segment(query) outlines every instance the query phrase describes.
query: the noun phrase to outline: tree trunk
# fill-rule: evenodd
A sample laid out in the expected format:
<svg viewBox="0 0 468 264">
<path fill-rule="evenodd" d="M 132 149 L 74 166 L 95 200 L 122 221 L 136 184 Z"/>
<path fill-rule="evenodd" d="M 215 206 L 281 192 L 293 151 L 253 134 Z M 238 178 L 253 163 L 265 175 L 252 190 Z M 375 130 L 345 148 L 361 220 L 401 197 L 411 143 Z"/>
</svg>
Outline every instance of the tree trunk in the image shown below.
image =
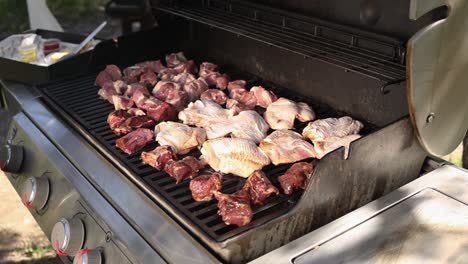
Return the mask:
<svg viewBox="0 0 468 264">
<path fill-rule="evenodd" d="M 463 155 L 462 159 L 463 167 L 467 169 L 468 169 L 468 133 L 467 133 L 464 139 L 463 144 Z"/>
</svg>

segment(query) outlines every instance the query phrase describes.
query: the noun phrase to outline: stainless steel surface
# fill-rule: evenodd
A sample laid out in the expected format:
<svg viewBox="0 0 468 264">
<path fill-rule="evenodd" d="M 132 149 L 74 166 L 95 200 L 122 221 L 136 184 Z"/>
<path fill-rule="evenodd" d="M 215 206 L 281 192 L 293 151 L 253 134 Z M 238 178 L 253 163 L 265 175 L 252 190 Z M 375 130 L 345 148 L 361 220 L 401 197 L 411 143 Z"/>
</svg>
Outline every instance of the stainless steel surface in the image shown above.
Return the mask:
<svg viewBox="0 0 468 264">
<path fill-rule="evenodd" d="M 2 171 L 15 173 L 19 171 L 21 167 L 23 159 L 23 150 L 21 146 L 12 145 L 7 143 L 8 144 L 0 145 L 0 168 Z"/>
<path fill-rule="evenodd" d="M 70 219 L 63 218 L 55 224 L 52 230 L 51 237 L 51 241 L 52 245 L 59 255 L 63 252 L 70 256 L 74 256 L 77 255 L 82 247 L 84 241 L 85 231 L 82 221 L 78 218 L 74 218 Z"/>
<path fill-rule="evenodd" d="M 468 20 L 468 1 L 464 0 L 411 0 L 410 18 L 415 20 L 441 6 L 447 6 L 449 10 L 447 18 L 438 21 L 417 32 L 408 42 L 407 49 L 407 93 L 409 110 L 419 141 L 430 154 L 440 156 L 446 155 L 455 149 L 464 138 L 468 128 L 468 106 L 466 102 L 468 98 L 468 73 Z"/>
<path fill-rule="evenodd" d="M 31 177 L 26 180 L 23 184 L 21 197 L 25 205 L 25 206 L 40 210 L 44 208 L 47 202 L 49 195 L 50 190 L 48 178 L 45 176 L 43 177 Z"/>
<path fill-rule="evenodd" d="M 28 136 L 36 140 L 38 145 L 50 145 L 46 149 L 51 148 L 49 141 L 55 145 L 53 153 L 45 154 L 54 161 L 55 166 L 63 166 L 66 172 L 64 176 L 92 209 L 101 219 L 105 219 L 105 225 L 111 229 L 117 243 L 130 252 L 138 252 L 138 255 L 134 256 L 137 261 L 143 263 L 156 263 L 164 261 L 158 254 L 168 261 L 178 263 L 188 262 L 195 263 L 209 263 L 218 262 L 211 254 L 162 210 L 110 163 L 96 152 L 85 140 L 76 134 L 50 111 L 38 99 L 34 89 L 20 84 L 5 83 L 7 95 L 30 117 L 33 122 L 48 138 L 30 133 Z M 70 166 L 72 161 L 77 167 Z M 30 130 L 35 131 L 34 125 Z M 131 221 L 126 223 L 125 218 Z M 137 215 L 140 217 L 128 217 Z M 143 232 L 142 230 L 152 230 Z"/>
<path fill-rule="evenodd" d="M 408 263 L 427 263 L 433 260 L 447 260 L 451 263 L 466 259 L 466 250 L 462 247 L 467 244 L 468 228 L 468 171 L 451 165 L 445 165 L 427 174 L 391 193 L 334 221 L 327 225 L 255 260 L 251 263 L 339 263 L 343 262 L 374 263 L 401 261 Z"/>
<path fill-rule="evenodd" d="M 101 264 L 102 262 L 102 257 L 100 251 L 96 249 L 92 249 L 94 250 L 88 250 L 80 252 L 77 256 L 74 257 L 73 264 Z"/>
</svg>

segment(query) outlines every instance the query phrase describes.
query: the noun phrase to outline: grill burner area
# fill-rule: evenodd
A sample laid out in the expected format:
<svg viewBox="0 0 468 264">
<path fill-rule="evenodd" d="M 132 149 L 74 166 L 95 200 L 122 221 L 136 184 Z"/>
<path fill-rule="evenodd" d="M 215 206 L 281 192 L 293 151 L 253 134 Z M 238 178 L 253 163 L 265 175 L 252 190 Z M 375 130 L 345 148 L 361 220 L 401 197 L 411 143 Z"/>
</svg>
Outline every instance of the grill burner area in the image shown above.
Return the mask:
<svg viewBox="0 0 468 264">
<path fill-rule="evenodd" d="M 132 174 L 130 178 L 137 181 L 137 184 L 149 186 L 152 191 L 150 195 L 158 202 L 171 211 L 183 212 L 182 222 L 185 223 L 184 219 L 189 219 L 200 229 L 207 234 L 214 240 L 219 242 L 236 235 L 246 230 L 282 215 L 290 210 L 301 195 L 303 191 L 296 191 L 293 195 L 289 196 L 282 194 L 270 197 L 263 206 L 253 206 L 254 215 L 251 223 L 244 227 L 228 226 L 224 224 L 221 218 L 217 213 L 218 208 L 216 199 L 208 202 L 195 202 L 192 198 L 189 188 L 190 181 L 186 180 L 179 184 L 164 171 L 158 172 L 153 168 L 141 162 L 140 155 L 142 151 L 150 151 L 156 147 L 157 143 L 153 142 L 140 151 L 132 155 L 127 155 L 115 146 L 115 141 L 118 137 L 113 133 L 106 122 L 108 114 L 113 111 L 113 106 L 100 99 L 97 94 L 98 87 L 94 85 L 95 75 L 70 80 L 62 81 L 39 87 L 46 96 L 46 102 L 66 119 L 71 125 L 85 136 L 91 135 L 90 141 L 119 167 L 125 171 Z M 230 75 L 234 79 L 243 79 L 248 81 L 248 86 L 261 85 L 268 87 L 278 95 L 297 101 L 303 101 L 312 106 L 318 118 L 335 117 L 342 115 L 326 106 L 314 102 L 310 99 L 292 95 L 285 89 L 264 81 L 249 73 L 240 73 L 228 67 L 223 67 L 223 71 Z M 223 176 L 222 193 L 232 193 L 240 189 L 245 183 L 246 179 L 228 174 Z M 270 165 L 262 169 L 275 186 L 279 187 L 278 176 L 282 175 L 292 164 L 278 166 Z M 308 124 L 297 122 L 295 128 L 299 132 Z M 375 129 L 366 123 L 363 135 Z M 195 150 L 187 155 L 200 156 L 199 150 Z M 186 223 L 188 228 L 193 228 L 193 224 Z M 211 171 L 207 170 L 199 174 L 208 173 Z"/>
</svg>

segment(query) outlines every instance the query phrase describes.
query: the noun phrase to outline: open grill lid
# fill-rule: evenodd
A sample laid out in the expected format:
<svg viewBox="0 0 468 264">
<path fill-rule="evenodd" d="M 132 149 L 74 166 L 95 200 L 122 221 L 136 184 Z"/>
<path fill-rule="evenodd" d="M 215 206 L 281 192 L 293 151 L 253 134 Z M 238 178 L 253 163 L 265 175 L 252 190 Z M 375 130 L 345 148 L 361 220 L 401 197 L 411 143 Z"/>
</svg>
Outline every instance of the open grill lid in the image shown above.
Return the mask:
<svg viewBox="0 0 468 264">
<path fill-rule="evenodd" d="M 462 0 L 411 0 L 410 18 L 415 20 L 430 11 L 441 6 L 447 6 L 450 12 L 447 18 L 436 22 L 419 31 L 408 41 L 407 52 L 407 95 L 410 115 L 418 138 L 422 145 L 429 153 L 440 156 L 448 154 L 458 146 L 465 136 L 468 126 L 468 27 L 468 1 Z"/>
</svg>

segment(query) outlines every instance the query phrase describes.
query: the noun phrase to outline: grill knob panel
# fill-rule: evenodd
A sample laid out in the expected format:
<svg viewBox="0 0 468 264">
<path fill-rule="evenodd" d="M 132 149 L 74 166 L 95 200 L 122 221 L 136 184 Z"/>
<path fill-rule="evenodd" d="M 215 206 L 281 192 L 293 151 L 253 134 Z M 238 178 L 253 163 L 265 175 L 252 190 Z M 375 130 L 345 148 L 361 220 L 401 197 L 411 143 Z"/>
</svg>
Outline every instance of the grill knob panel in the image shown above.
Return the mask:
<svg viewBox="0 0 468 264">
<path fill-rule="evenodd" d="M 19 172 L 20 169 L 23 161 L 23 148 L 24 147 L 15 145 L 9 144 L 5 144 L 0 147 L 0 169 L 3 171 L 11 173 L 15 173 Z"/>
<path fill-rule="evenodd" d="M 92 250 L 82 249 L 78 254 L 73 260 L 73 264 L 102 264 L 102 259 L 100 251 L 96 249 Z"/>
<path fill-rule="evenodd" d="M 22 190 L 22 195 L 23 203 L 27 208 L 31 208 L 39 210 L 44 208 L 48 200 L 50 189 L 49 181 L 47 177 L 30 177 L 24 182 Z"/>
<path fill-rule="evenodd" d="M 60 221 L 55 224 L 52 230 L 51 239 L 52 245 L 58 255 L 65 256 L 73 256 L 77 255 L 82 247 L 84 241 L 84 237 L 85 233 L 84 226 L 81 220 L 77 218 L 67 219 L 63 217 Z"/>
</svg>

